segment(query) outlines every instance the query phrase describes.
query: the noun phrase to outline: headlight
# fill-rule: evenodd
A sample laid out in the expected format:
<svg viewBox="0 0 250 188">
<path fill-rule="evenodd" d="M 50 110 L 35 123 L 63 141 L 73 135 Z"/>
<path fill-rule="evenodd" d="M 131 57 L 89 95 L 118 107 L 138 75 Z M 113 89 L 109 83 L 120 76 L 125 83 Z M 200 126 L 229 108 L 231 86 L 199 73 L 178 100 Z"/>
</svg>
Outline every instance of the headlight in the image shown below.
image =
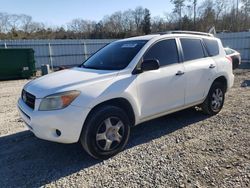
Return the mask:
<svg viewBox="0 0 250 188">
<path fill-rule="evenodd" d="M 40 111 L 44 111 L 57 110 L 62 109 L 66 107 L 72 103 L 74 99 L 80 95 L 80 91 L 69 91 L 67 92 L 59 93 L 48 96 L 43 99 L 42 100 L 40 104 L 39 109 Z"/>
</svg>

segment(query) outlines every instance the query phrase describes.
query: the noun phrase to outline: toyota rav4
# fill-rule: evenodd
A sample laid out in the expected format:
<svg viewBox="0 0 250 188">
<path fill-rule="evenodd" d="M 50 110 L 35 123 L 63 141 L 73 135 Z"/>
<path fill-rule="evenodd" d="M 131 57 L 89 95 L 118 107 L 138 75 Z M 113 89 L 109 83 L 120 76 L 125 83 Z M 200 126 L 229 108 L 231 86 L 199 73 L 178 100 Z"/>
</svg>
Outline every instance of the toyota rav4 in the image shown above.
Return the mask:
<svg viewBox="0 0 250 188">
<path fill-rule="evenodd" d="M 131 127 L 158 117 L 194 106 L 200 106 L 204 113 L 211 115 L 219 113 L 223 106 L 226 91 L 233 85 L 234 77 L 232 70 L 232 62 L 226 55 L 220 40 L 209 34 L 196 32 L 175 31 L 131 38 L 115 41 L 104 47 L 89 58 L 81 65 L 74 68 L 53 73 L 34 80 L 25 85 L 18 103 L 20 114 L 27 126 L 38 138 L 61 143 L 74 143 L 80 141 L 84 149 L 94 158 L 105 159 L 114 155 L 123 149 L 128 141 Z"/>
</svg>

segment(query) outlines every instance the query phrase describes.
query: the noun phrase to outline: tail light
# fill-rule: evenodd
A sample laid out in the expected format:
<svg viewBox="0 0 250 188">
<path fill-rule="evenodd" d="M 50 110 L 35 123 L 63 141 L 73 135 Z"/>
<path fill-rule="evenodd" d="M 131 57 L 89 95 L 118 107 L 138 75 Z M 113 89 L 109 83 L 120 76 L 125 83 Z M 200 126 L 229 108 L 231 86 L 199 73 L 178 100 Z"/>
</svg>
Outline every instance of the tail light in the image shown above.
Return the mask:
<svg viewBox="0 0 250 188">
<path fill-rule="evenodd" d="M 226 57 L 232 64 L 232 58 L 230 56 L 226 56 Z"/>
</svg>

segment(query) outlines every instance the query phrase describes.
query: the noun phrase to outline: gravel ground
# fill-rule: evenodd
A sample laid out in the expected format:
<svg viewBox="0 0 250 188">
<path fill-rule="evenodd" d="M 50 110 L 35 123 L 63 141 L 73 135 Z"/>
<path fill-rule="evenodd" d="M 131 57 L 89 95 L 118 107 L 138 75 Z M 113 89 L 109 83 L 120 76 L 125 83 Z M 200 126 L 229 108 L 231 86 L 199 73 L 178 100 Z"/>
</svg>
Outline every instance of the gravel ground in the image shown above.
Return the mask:
<svg viewBox="0 0 250 188">
<path fill-rule="evenodd" d="M 23 80 L 0 82 L 0 165 L 0 187 L 126 187 L 231 187 L 250 187 L 250 75 L 250 70 L 236 70 L 236 78 L 234 87 L 227 94 L 224 108 L 218 115 L 211 117 L 203 115 L 193 109 L 184 110 L 143 124 L 133 128 L 127 149 L 116 156 L 106 161 L 98 161 L 91 158 L 84 152 L 79 144 L 66 145 L 48 142 L 36 138 L 25 127 L 16 110 L 16 102 L 20 94 L 22 86 L 28 81 Z M 242 82 L 246 80 L 249 87 L 241 87 Z"/>
</svg>

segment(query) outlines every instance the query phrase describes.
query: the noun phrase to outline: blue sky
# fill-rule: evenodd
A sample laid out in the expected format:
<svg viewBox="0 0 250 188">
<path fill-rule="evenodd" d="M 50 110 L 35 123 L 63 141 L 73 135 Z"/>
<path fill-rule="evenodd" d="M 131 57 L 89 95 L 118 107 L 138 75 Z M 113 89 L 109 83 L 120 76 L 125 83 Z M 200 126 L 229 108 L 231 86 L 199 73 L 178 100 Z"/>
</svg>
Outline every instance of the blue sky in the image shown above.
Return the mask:
<svg viewBox="0 0 250 188">
<path fill-rule="evenodd" d="M 133 9 L 138 6 L 143 6 L 144 8 L 148 8 L 151 12 L 152 16 L 163 16 L 165 12 L 170 12 L 174 6 L 170 2 L 170 0 L 0 0 L 0 12 L 5 12 L 15 14 L 25 14 L 29 15 L 33 17 L 34 21 L 43 22 L 48 25 L 62 25 L 66 24 L 71 20 L 75 18 L 79 18 L 99 21 L 106 15 L 110 15 L 116 11 L 129 9 Z"/>
</svg>

